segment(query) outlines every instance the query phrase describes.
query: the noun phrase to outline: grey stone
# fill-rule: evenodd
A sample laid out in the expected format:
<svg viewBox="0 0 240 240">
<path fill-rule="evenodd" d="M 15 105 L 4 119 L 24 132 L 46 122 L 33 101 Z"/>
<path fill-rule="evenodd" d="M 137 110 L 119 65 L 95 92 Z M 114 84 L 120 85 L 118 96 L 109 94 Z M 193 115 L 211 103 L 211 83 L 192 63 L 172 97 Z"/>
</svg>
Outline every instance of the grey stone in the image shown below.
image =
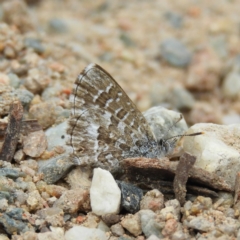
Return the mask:
<svg viewBox="0 0 240 240">
<path fill-rule="evenodd" d="M 13 94 L 18 98 L 25 109 L 28 109 L 31 102 L 34 96 L 31 92 L 25 89 L 16 89 Z"/>
<path fill-rule="evenodd" d="M 68 27 L 65 21 L 61 19 L 55 18 L 54 18 L 50 20 L 49 23 L 50 30 L 54 32 L 60 33 L 64 33 L 68 31 Z"/>
<path fill-rule="evenodd" d="M 141 210 L 139 211 L 141 224 L 142 230 L 143 232 L 146 237 L 150 237 L 152 234 L 157 236 L 158 237 L 163 237 L 162 233 L 161 233 L 163 228 L 165 224 L 165 222 L 164 221 L 161 225 L 159 222 L 156 222 L 156 216 L 157 216 L 153 211 L 149 210 Z"/>
<path fill-rule="evenodd" d="M 13 73 L 9 73 L 8 76 L 10 80 L 10 84 L 13 88 L 17 89 L 19 87 L 21 83 L 21 81 L 17 75 Z"/>
<path fill-rule="evenodd" d="M 161 47 L 161 54 L 162 58 L 170 64 L 176 67 L 185 67 L 189 65 L 191 61 L 192 55 L 192 54 L 188 48 L 183 43 L 176 39 L 172 38 L 173 39 L 168 39 L 162 42 Z"/>
<path fill-rule="evenodd" d="M 25 46 L 29 48 L 32 48 L 36 53 L 40 54 L 44 53 L 45 49 L 42 44 L 40 40 L 35 38 L 25 38 L 24 41 Z"/>
<path fill-rule="evenodd" d="M 74 165 L 73 163 L 69 162 L 69 158 L 68 160 L 69 155 L 67 154 L 63 154 L 49 159 L 47 160 L 49 161 L 42 160 L 44 161 L 39 161 L 39 173 L 43 173 L 44 178 L 43 176 L 44 181 L 48 184 L 52 184 L 56 182 L 67 174 L 71 169 Z"/>
</svg>

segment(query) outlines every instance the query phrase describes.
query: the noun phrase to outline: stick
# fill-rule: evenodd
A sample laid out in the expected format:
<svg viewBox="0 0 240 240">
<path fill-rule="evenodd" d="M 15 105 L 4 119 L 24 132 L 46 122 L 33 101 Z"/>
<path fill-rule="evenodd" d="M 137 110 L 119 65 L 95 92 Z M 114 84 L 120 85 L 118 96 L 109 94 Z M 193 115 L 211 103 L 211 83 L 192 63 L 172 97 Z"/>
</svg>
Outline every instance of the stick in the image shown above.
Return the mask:
<svg viewBox="0 0 240 240">
<path fill-rule="evenodd" d="M 16 100 L 10 106 L 9 120 L 6 132 L 5 131 L 5 136 L 4 140 L 0 154 L 0 158 L 1 160 L 11 162 L 15 152 L 19 137 L 20 130 L 23 114 L 23 108 L 20 101 Z"/>
</svg>

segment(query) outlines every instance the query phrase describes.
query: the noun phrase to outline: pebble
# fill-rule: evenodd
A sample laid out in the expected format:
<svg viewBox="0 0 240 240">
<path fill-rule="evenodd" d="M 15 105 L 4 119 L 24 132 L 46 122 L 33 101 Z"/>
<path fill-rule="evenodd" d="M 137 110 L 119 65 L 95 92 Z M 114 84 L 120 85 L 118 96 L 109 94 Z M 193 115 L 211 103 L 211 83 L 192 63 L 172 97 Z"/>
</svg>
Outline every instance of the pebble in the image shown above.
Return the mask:
<svg viewBox="0 0 240 240">
<path fill-rule="evenodd" d="M 13 94 L 19 99 L 21 103 L 25 110 L 28 110 L 31 102 L 34 96 L 31 92 L 25 89 L 16 89 Z"/>
<path fill-rule="evenodd" d="M 47 160 L 38 161 L 39 165 L 39 173 L 42 173 L 44 181 L 49 184 L 52 184 L 56 182 L 68 173 L 73 166 L 73 162 L 72 164 L 69 160 L 69 155 L 67 154 L 61 154 L 61 155 L 51 158 L 46 161 Z"/>
<path fill-rule="evenodd" d="M 16 178 L 25 176 L 25 174 L 21 172 L 20 171 L 19 169 L 5 168 L 1 168 L 0 171 L 0 176 L 8 177 L 9 178 L 16 179 Z"/>
<path fill-rule="evenodd" d="M 133 215 L 131 214 L 129 214 L 122 218 L 121 223 L 121 224 L 123 227 L 124 228 L 132 234 L 137 237 L 138 236 L 142 233 L 140 218 L 140 215 L 137 213 Z"/>
<path fill-rule="evenodd" d="M 46 150 L 47 146 L 47 140 L 44 132 L 41 130 L 42 131 L 38 131 L 30 133 L 24 138 L 23 143 L 23 152 L 27 155 L 31 157 L 38 157 Z"/>
<path fill-rule="evenodd" d="M 105 214 L 107 215 L 103 215 L 102 218 L 105 223 L 109 226 L 110 226 L 119 222 L 120 222 L 121 217 L 120 215 L 112 214 Z"/>
<path fill-rule="evenodd" d="M 68 190 L 64 192 L 61 196 L 53 205 L 54 208 L 59 208 L 63 210 L 65 214 L 66 213 L 76 213 L 79 211 L 86 211 L 90 209 L 89 196 L 89 192 L 85 190 L 81 189 L 77 189 L 73 190 Z"/>
<path fill-rule="evenodd" d="M 22 211 L 22 209 L 16 208 L 18 209 L 14 209 L 13 212 L 11 211 L 4 213 L 0 216 L 0 223 L 4 226 L 4 230 L 9 234 L 24 232 L 28 231 L 32 228 L 29 228 L 28 224 L 22 220 L 22 215 L 21 217 Z"/>
<path fill-rule="evenodd" d="M 240 87 L 240 76 L 239 72 L 231 72 L 224 78 L 223 82 L 222 87 L 223 96 L 229 99 L 235 99 L 239 97 Z"/>
<path fill-rule="evenodd" d="M 50 20 L 49 23 L 49 27 L 51 31 L 58 33 L 66 33 L 68 31 L 68 27 L 65 21 L 61 19 L 54 18 Z"/>
<path fill-rule="evenodd" d="M 185 87 L 186 85 L 187 89 L 199 91 L 212 91 L 218 87 L 220 79 L 221 74 L 222 64 L 220 60 L 214 51 L 208 48 L 205 48 L 195 54 L 193 58 L 192 63 L 189 67 L 188 71 L 188 75 L 185 82 Z"/>
<path fill-rule="evenodd" d="M 64 214 L 62 209 L 56 208 L 52 207 L 54 208 L 48 208 L 39 210 L 36 214 L 41 218 L 39 219 L 45 219 L 46 223 L 54 227 L 62 227 L 64 224 L 64 220 L 63 216 Z"/>
<path fill-rule="evenodd" d="M 32 48 L 36 53 L 40 54 L 44 53 L 45 49 L 42 44 L 40 40 L 41 39 L 30 38 L 26 38 L 25 37 L 24 42 L 25 47 L 30 48 Z"/>
<path fill-rule="evenodd" d="M 97 240 L 108 240 L 108 238 L 103 231 L 102 231 L 98 229 L 91 229 L 81 226 L 75 226 L 65 232 L 65 240 L 75 240 L 79 238 L 79 236 L 81 236 L 81 240 L 88 240 L 92 239 Z"/>
<path fill-rule="evenodd" d="M 17 75 L 13 73 L 9 73 L 8 75 L 9 79 L 10 82 L 9 82 L 12 87 L 16 89 L 18 89 L 21 83 L 21 81 Z"/>
<path fill-rule="evenodd" d="M 24 86 L 31 92 L 35 94 L 39 94 L 40 93 L 48 86 L 50 82 L 50 77 L 48 73 L 46 72 L 50 70 L 44 67 L 42 68 L 38 67 L 40 68 L 33 68 L 28 70 L 27 76 L 24 80 Z"/>
<path fill-rule="evenodd" d="M 90 189 L 91 183 L 91 176 L 92 172 L 91 168 L 79 167 L 77 167 L 74 169 L 67 175 L 66 180 L 71 187 L 71 189 L 75 189 L 79 188 L 86 189 Z"/>
<path fill-rule="evenodd" d="M 28 207 L 30 211 L 35 211 L 39 209 L 41 209 L 46 205 L 44 200 L 39 193 L 39 191 L 37 190 L 33 190 L 35 191 L 31 191 L 28 195 L 26 202 Z"/>
<path fill-rule="evenodd" d="M 160 223 L 156 221 L 156 216 L 157 216 L 153 211 L 149 210 L 141 210 L 138 212 L 140 216 L 141 226 L 143 232 L 146 237 L 150 237 L 153 234 L 160 238 L 163 237 L 162 233 L 161 233 L 163 228 L 165 224 L 166 223 L 160 224 Z"/>
<path fill-rule="evenodd" d="M 167 20 L 168 20 L 172 27 L 177 28 L 181 28 L 183 25 L 183 20 L 184 20 L 182 15 L 176 12 L 169 11 L 164 14 L 164 15 Z"/>
<path fill-rule="evenodd" d="M 160 211 L 164 206 L 164 196 L 159 190 L 155 189 L 154 190 L 148 191 L 144 196 L 141 201 L 140 206 L 141 206 L 141 210 L 144 209 L 148 209 L 154 211 L 152 212 Z"/>
<path fill-rule="evenodd" d="M 50 150 L 52 150 L 57 146 L 64 146 L 66 145 L 67 135 L 66 137 L 66 132 L 68 125 L 67 121 L 65 121 L 55 126 L 53 126 L 47 129 L 45 132 L 46 138 L 47 136 L 48 148 L 46 149 Z"/>
<path fill-rule="evenodd" d="M 38 123 L 45 129 L 53 125 L 55 122 L 57 118 L 57 105 L 53 102 L 41 102 L 30 107 L 30 108 L 29 112 L 31 117 L 38 120 Z M 52 112 L 51 113 L 51 114 L 48 113 Z"/>
<path fill-rule="evenodd" d="M 143 196 L 143 191 L 139 188 L 131 184 L 121 181 L 117 181 L 118 187 L 120 188 L 121 192 L 121 203 L 120 207 L 128 212 L 133 213 L 137 212 L 140 208 L 140 202 Z"/>
<path fill-rule="evenodd" d="M 110 172 L 106 170 L 104 170 L 100 168 L 95 168 L 93 172 L 93 176 L 92 183 L 90 190 L 90 198 L 92 210 L 95 214 L 100 215 L 112 214 L 116 214 L 119 212 L 120 208 L 121 196 L 121 192 L 114 179 Z"/>
<path fill-rule="evenodd" d="M 178 123 L 177 121 L 181 116 L 181 114 L 177 112 L 170 110 L 160 106 L 156 107 L 153 107 L 148 110 L 145 112 L 143 114 L 147 121 L 152 131 L 156 137 L 158 141 L 162 140 L 167 139 L 173 136 L 177 136 L 183 134 L 187 131 L 188 128 L 186 122 L 183 117 Z M 169 152 L 173 152 L 174 148 L 178 145 L 176 143 L 172 145 L 170 150 L 169 148 Z M 181 149 L 177 149 L 178 152 Z"/>
<path fill-rule="evenodd" d="M 156 82 L 157 83 L 153 83 L 152 87 L 151 85 L 149 96 L 151 103 L 152 106 L 157 106 L 163 103 L 169 102 L 168 101 L 170 96 L 169 92 L 171 92 L 171 90 L 167 85 L 162 83 Z"/>
<path fill-rule="evenodd" d="M 114 234 L 113 235 L 117 236 L 121 236 L 124 235 L 125 232 L 122 226 L 120 226 L 122 225 L 118 223 L 113 225 L 112 225 L 110 229 L 112 230 L 110 231 Z"/>
<path fill-rule="evenodd" d="M 199 123 L 201 124 L 196 124 L 189 129 L 188 133 L 199 132 L 204 132 L 204 134 L 194 137 L 188 138 L 184 138 L 183 149 L 192 155 L 198 157 L 195 163 L 195 167 L 201 168 L 211 173 L 215 173 L 223 178 L 228 183 L 234 188 L 236 175 L 240 168 L 240 153 L 239 155 L 240 143 L 238 137 L 240 133 L 240 128 L 238 124 L 234 124 L 226 126 L 214 124 L 206 123 Z"/>
<path fill-rule="evenodd" d="M 169 101 L 174 109 L 185 110 L 189 110 L 193 108 L 195 103 L 195 100 L 192 94 L 186 89 L 182 87 L 174 87 L 171 92 L 169 97 Z"/>
<path fill-rule="evenodd" d="M 190 115 L 189 117 L 191 122 L 199 122 L 218 123 L 222 123 L 222 117 L 223 119 L 222 112 L 222 111 L 220 107 L 215 105 L 215 104 L 212 105 L 208 103 L 210 102 L 200 101 L 202 102 L 197 101 L 193 109 L 191 110 Z"/>
<path fill-rule="evenodd" d="M 161 54 L 162 58 L 170 64 L 176 67 L 186 67 L 190 64 L 192 56 L 192 54 L 185 44 L 180 41 L 176 39 L 172 38 L 173 39 L 168 39 L 163 41 L 161 44 Z"/>
<path fill-rule="evenodd" d="M 97 228 L 99 226 L 100 218 L 100 217 L 96 215 L 92 212 L 88 212 L 86 217 L 85 217 L 84 221 L 82 225 L 83 226 L 90 228 Z"/>
</svg>

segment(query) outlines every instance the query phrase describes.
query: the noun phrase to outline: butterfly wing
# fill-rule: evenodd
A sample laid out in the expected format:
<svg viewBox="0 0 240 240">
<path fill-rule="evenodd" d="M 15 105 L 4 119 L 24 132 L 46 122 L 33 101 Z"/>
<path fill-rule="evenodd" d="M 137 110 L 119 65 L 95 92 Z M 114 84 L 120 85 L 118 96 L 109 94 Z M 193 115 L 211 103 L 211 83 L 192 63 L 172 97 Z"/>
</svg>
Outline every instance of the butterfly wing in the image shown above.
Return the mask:
<svg viewBox="0 0 240 240">
<path fill-rule="evenodd" d="M 106 71 L 96 64 L 91 64 L 84 69 L 75 82 L 74 92 L 71 97 L 72 107 L 72 115 L 69 121 L 68 133 L 70 137 L 68 143 L 73 148 L 72 160 L 79 165 L 90 165 L 99 166 L 110 170 L 117 166 L 119 161 L 124 158 L 129 157 L 134 155 L 141 156 L 141 147 L 151 141 L 156 141 L 155 137 L 151 131 L 147 122 L 142 114 L 119 85 Z"/>
</svg>

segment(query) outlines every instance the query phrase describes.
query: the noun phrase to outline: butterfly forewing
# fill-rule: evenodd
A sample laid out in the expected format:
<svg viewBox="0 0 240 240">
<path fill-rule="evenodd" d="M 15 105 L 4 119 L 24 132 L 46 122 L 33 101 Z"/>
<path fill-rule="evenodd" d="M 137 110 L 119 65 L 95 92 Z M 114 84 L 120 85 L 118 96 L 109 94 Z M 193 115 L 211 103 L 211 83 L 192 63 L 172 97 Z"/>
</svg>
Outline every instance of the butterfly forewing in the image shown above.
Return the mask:
<svg viewBox="0 0 240 240">
<path fill-rule="evenodd" d="M 84 69 L 75 82 L 75 89 L 71 97 L 72 107 L 72 115 L 69 121 L 68 133 L 70 136 L 68 144 L 73 148 L 73 152 L 72 157 L 73 161 L 80 165 L 90 165 L 99 166 L 110 170 L 117 167 L 119 161 L 126 157 L 141 156 L 141 147 L 145 144 L 156 141 L 144 117 L 127 95 L 118 84 L 106 71 L 96 64 L 91 64 Z"/>
</svg>

